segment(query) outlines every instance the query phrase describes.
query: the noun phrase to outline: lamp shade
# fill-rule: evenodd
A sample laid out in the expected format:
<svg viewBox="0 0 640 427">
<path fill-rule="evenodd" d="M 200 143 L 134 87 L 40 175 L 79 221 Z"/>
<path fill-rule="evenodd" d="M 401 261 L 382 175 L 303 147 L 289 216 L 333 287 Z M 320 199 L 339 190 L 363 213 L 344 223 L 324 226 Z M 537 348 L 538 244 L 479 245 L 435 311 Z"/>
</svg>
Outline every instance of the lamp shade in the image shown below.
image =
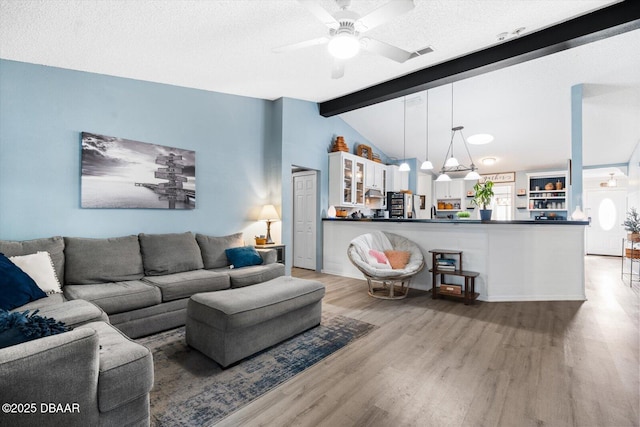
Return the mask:
<svg viewBox="0 0 640 427">
<path fill-rule="evenodd" d="M 451 181 L 451 179 L 446 173 L 442 173 L 437 177 L 436 182 L 444 182 Z"/>
<path fill-rule="evenodd" d="M 271 221 L 276 221 L 280 219 L 277 211 L 274 205 L 270 204 L 266 205 L 264 205 L 260 213 L 258 220 Z"/>
<path fill-rule="evenodd" d="M 422 164 L 421 166 L 421 170 L 432 170 L 433 168 L 433 164 L 429 160 L 425 160 Z"/>
<path fill-rule="evenodd" d="M 410 167 L 408 163 L 407 162 L 403 162 L 399 167 L 399 169 L 397 169 L 401 172 L 406 172 L 410 171 Z"/>
</svg>

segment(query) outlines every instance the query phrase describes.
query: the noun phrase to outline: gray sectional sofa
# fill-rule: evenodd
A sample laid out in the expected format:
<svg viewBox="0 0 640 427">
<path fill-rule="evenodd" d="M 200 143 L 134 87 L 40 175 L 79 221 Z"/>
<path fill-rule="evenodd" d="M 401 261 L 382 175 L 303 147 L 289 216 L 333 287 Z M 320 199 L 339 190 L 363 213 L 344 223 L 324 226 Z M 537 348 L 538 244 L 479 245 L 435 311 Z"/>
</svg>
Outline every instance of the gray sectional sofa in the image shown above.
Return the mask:
<svg viewBox="0 0 640 427">
<path fill-rule="evenodd" d="M 19 307 L 12 311 L 39 310 L 39 315 L 62 321 L 75 329 L 65 333 L 46 337 L 0 349 L 0 401 L 12 403 L 45 403 L 78 404 L 78 413 L 70 412 L 42 413 L 41 408 L 34 414 L 0 414 L 12 425 L 56 425 L 75 426 L 100 425 L 137 426 L 149 425 L 149 393 L 153 384 L 153 361 L 150 351 L 130 339 L 185 325 L 187 317 L 187 303 L 193 294 L 242 287 L 267 281 L 284 275 L 285 266 L 277 263 L 275 250 L 258 250 L 263 264 L 235 268 L 229 265 L 225 252 L 228 248 L 244 246 L 242 233 L 221 237 L 209 236 L 187 232 L 174 234 L 144 234 L 104 239 L 57 237 L 20 242 L 0 241 L 0 252 L 8 256 L 24 255 L 44 251 L 50 254 L 56 274 L 62 285 L 63 294 L 52 294 Z"/>
</svg>

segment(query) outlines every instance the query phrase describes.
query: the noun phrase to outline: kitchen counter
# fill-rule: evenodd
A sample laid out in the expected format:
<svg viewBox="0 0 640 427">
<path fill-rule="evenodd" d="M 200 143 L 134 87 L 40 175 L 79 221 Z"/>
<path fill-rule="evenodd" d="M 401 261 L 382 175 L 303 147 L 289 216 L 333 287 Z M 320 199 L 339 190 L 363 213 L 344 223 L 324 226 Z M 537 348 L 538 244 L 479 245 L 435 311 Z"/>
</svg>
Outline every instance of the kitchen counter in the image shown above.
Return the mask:
<svg viewBox="0 0 640 427">
<path fill-rule="evenodd" d="M 362 234 L 376 230 L 381 230 L 401 235 L 414 241 L 423 251 L 427 267 L 412 280 L 412 287 L 425 290 L 431 290 L 431 275 L 427 272 L 431 265 L 429 250 L 437 249 L 463 250 L 464 269 L 481 273 L 476 280 L 476 291 L 480 293 L 479 300 L 492 301 L 585 300 L 584 256 L 585 252 L 584 238 L 587 221 L 535 220 L 497 221 L 363 218 L 323 219 L 323 272 L 354 278 L 363 279 L 362 275 L 351 263 L 346 255 L 350 240 Z M 456 279 L 452 277 L 451 282 L 457 284 Z"/>
<path fill-rule="evenodd" d="M 450 223 L 461 224 L 473 224 L 496 225 L 542 225 L 577 225 L 584 226 L 590 223 L 587 221 L 561 220 L 512 220 L 496 221 L 498 220 L 485 221 L 469 219 L 415 219 L 393 218 L 323 218 L 323 221 L 352 222 L 381 222 L 390 223 L 394 222 L 399 223 L 403 222 L 412 223 L 422 223 L 426 224 L 439 223 L 452 224 Z"/>
</svg>

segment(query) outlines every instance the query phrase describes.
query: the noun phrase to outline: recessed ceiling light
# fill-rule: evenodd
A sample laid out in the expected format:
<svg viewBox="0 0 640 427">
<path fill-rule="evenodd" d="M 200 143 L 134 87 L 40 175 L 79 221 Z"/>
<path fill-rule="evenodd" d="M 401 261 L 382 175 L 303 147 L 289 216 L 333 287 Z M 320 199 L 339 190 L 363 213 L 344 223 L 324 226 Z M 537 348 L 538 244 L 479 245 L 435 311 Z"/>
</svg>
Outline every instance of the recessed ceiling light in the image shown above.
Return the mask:
<svg viewBox="0 0 640 427">
<path fill-rule="evenodd" d="M 483 165 L 488 166 L 490 166 L 496 163 L 496 158 L 490 157 L 486 157 L 488 158 L 483 158 L 481 161 Z"/>
<path fill-rule="evenodd" d="M 481 145 L 486 144 L 491 142 L 495 139 L 492 135 L 488 134 L 476 134 L 468 137 L 467 140 L 468 143 L 474 145 Z"/>
</svg>

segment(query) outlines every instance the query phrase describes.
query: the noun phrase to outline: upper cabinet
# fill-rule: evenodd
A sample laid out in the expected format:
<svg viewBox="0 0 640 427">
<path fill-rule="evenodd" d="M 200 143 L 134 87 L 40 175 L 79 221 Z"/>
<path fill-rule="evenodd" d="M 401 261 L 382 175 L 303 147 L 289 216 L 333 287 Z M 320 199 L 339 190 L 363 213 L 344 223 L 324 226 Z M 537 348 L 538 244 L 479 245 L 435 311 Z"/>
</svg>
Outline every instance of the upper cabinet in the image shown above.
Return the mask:
<svg viewBox="0 0 640 427">
<path fill-rule="evenodd" d="M 387 186 L 386 191 L 391 192 L 400 192 L 401 190 L 405 190 L 409 188 L 408 183 L 408 172 L 399 172 L 399 166 L 395 165 L 386 165 L 387 171 Z"/>
<path fill-rule="evenodd" d="M 329 205 L 344 207 L 365 207 L 365 162 L 369 162 L 361 157 L 345 152 L 334 152 L 329 154 Z"/>
<path fill-rule="evenodd" d="M 462 210 L 466 208 L 465 203 L 465 187 L 464 180 L 460 179 L 452 179 L 454 180 L 443 182 L 434 181 L 435 189 L 435 194 L 436 210 Z"/>
<path fill-rule="evenodd" d="M 365 160 L 365 189 L 374 189 L 379 190 L 384 193 L 385 189 L 386 183 L 387 166 L 377 162 Z"/>
</svg>

